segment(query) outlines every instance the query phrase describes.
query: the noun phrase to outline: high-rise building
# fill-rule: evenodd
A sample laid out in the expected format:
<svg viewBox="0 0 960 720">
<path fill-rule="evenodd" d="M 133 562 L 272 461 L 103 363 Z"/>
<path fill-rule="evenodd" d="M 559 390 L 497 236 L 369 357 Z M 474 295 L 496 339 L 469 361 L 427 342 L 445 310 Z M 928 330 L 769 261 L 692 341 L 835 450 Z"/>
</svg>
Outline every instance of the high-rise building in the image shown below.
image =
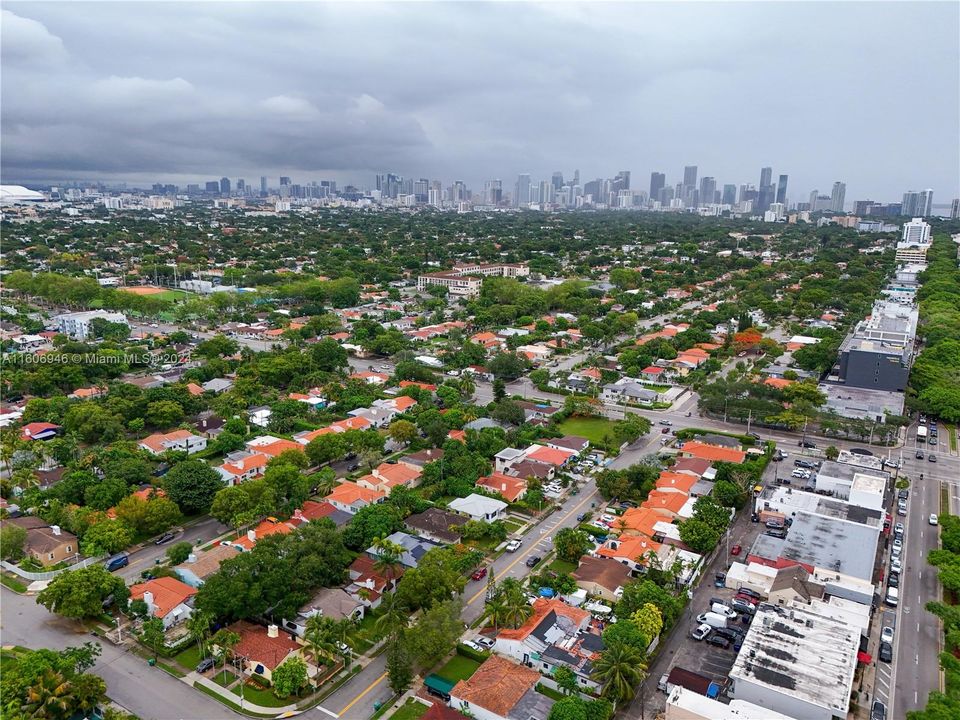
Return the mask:
<svg viewBox="0 0 960 720">
<path fill-rule="evenodd" d="M 755 209 L 762 213 L 767 211 L 769 207 L 776 199 L 776 191 L 775 187 L 772 183 L 772 167 L 763 167 L 761 170 L 760 182 L 758 190 L 758 195 Z"/>
<path fill-rule="evenodd" d="M 710 176 L 705 176 L 700 180 L 699 203 L 703 205 L 713 204 L 715 200 L 716 186 L 715 178 Z"/>
<path fill-rule="evenodd" d="M 956 219 L 960 218 L 960 198 L 954 198 L 951 203 L 951 210 L 950 215 L 951 219 Z"/>
<path fill-rule="evenodd" d="M 414 190 L 415 202 L 419 204 L 426 204 L 429 200 L 429 192 L 430 184 L 428 179 L 424 178 L 421 178 L 414 182 Z"/>
<path fill-rule="evenodd" d="M 602 202 L 600 195 L 602 191 L 602 179 L 595 179 L 597 180 L 588 181 L 584 186 L 584 195 L 591 196 L 593 205 Z"/>
<path fill-rule="evenodd" d="M 932 207 L 933 189 L 927 189 L 920 192 L 919 195 L 918 208 L 917 206 L 918 214 L 922 217 L 926 217 L 932 215 Z"/>
<path fill-rule="evenodd" d="M 671 186 L 664 186 L 660 191 L 659 195 L 656 199 L 660 201 L 662 206 L 669 206 L 674 198 L 674 188 Z"/>
<path fill-rule="evenodd" d="M 618 173 L 613 180 L 612 188 L 612 192 L 618 193 L 622 190 L 630 190 L 630 170 L 623 170 Z"/>
<path fill-rule="evenodd" d="M 220 193 L 220 184 L 216 181 L 210 181 L 205 183 L 205 191 L 209 193 Z"/>
<path fill-rule="evenodd" d="M 268 188 L 267 187 L 267 176 L 260 176 L 260 194 L 266 196 Z"/>
<path fill-rule="evenodd" d="M 698 170 L 697 166 L 684 166 L 683 185 L 689 187 L 697 185 L 697 174 Z"/>
<path fill-rule="evenodd" d="M 650 182 L 649 195 L 651 200 L 659 200 L 660 192 L 665 186 L 665 174 L 660 172 L 652 172 L 651 175 Z"/>
<path fill-rule="evenodd" d="M 931 241 L 931 226 L 920 218 L 916 217 L 909 222 L 904 224 L 902 228 L 902 242 L 908 244 L 929 245 Z"/>
<path fill-rule="evenodd" d="M 515 192 L 514 201 L 515 205 L 521 207 L 529 204 L 530 200 L 531 178 L 529 174 L 520 174 L 515 185 Z"/>
<path fill-rule="evenodd" d="M 231 183 L 229 179 L 224 177 L 220 179 L 219 188 L 221 195 L 229 195 L 231 190 Z"/>
<path fill-rule="evenodd" d="M 284 176 L 280 176 L 279 181 L 281 186 L 286 186 L 291 184 L 291 182 L 290 177 Z"/>
<path fill-rule="evenodd" d="M 551 179 L 551 183 L 554 191 L 559 191 L 564 185 L 564 180 L 562 171 L 555 171 L 552 175 Z"/>
<path fill-rule="evenodd" d="M 772 182 L 772 167 L 762 167 L 761 172 L 759 187 L 762 188 L 766 185 L 770 185 Z"/>
<path fill-rule="evenodd" d="M 871 200 L 861 200 L 855 201 L 854 208 L 854 215 L 860 217 L 864 217 L 871 214 L 871 210 L 875 203 Z"/>
<path fill-rule="evenodd" d="M 236 185 L 237 192 L 242 194 L 245 193 L 246 188 L 246 184 L 244 178 L 239 178 Z"/>
<path fill-rule="evenodd" d="M 574 186 L 580 186 L 580 173 L 579 169 L 575 169 L 573 177 L 571 184 Z"/>
<path fill-rule="evenodd" d="M 837 181 L 832 185 L 831 198 L 831 205 L 830 209 L 835 212 L 844 212 L 845 190 L 845 183 Z"/>
<path fill-rule="evenodd" d="M 786 207 L 787 202 L 786 197 L 788 179 L 788 175 L 782 173 L 779 177 L 777 185 L 776 202 Z"/>
<path fill-rule="evenodd" d="M 809 199 L 810 210 L 815 211 L 817 199 L 819 194 L 819 190 L 815 189 L 810 192 Z"/>
<path fill-rule="evenodd" d="M 725 205 L 732 205 L 736 204 L 737 188 L 735 184 L 724 184 L 723 189 L 721 202 Z"/>
<path fill-rule="evenodd" d="M 536 202 L 544 204 L 554 203 L 555 197 L 560 192 L 555 189 L 551 181 L 542 180 L 537 185 L 533 185 L 531 191 L 531 202 Z"/>
</svg>

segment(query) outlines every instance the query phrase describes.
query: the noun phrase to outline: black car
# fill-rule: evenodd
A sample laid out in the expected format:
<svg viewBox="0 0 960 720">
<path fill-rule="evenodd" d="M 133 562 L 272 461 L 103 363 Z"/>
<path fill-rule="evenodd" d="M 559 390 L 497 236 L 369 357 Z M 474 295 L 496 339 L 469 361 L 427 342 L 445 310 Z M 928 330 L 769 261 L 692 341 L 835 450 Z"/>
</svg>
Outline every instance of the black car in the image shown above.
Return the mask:
<svg viewBox="0 0 960 720">
<path fill-rule="evenodd" d="M 799 459 L 794 462 L 796 467 L 808 469 L 815 469 L 817 466 L 815 462 Z"/>
<path fill-rule="evenodd" d="M 171 541 L 176 537 L 176 534 L 168 531 L 159 536 L 155 541 L 155 545 L 161 545 Z"/>
<path fill-rule="evenodd" d="M 878 656 L 881 661 L 887 663 L 891 663 L 893 654 L 891 644 L 887 642 L 883 642 L 880 644 Z"/>
<path fill-rule="evenodd" d="M 358 470 L 359 470 L 360 466 L 359 463 L 351 463 L 347 468 L 348 471 L 351 472 Z"/>
<path fill-rule="evenodd" d="M 937 462 L 937 458 L 935 454 L 930 454 L 928 457 L 928 461 L 931 462 Z"/>
<path fill-rule="evenodd" d="M 751 589 L 747 588 L 743 588 L 741 587 L 738 591 L 738 593 L 744 595 L 752 597 L 757 599 L 758 601 L 762 599 L 762 596 L 757 592 Z"/>
<path fill-rule="evenodd" d="M 888 578 L 888 586 L 894 588 L 899 588 L 899 575 L 894 573 L 890 573 L 892 574 Z"/>
<path fill-rule="evenodd" d="M 577 515 L 576 520 L 578 522 L 582 522 L 586 519 L 587 515 L 587 513 L 581 513 Z"/>
<path fill-rule="evenodd" d="M 907 489 L 902 489 L 898 491 L 898 499 L 908 499 L 909 495 L 909 490 Z"/>
<path fill-rule="evenodd" d="M 916 455 L 915 454 L 916 459 L 922 459 L 924 458 L 924 454 L 921 450 L 917 450 Z"/>
<path fill-rule="evenodd" d="M 759 523 L 759 515 L 756 513 L 752 513 L 751 516 L 751 522 L 755 523 Z"/>
<path fill-rule="evenodd" d="M 804 441 L 802 440 L 798 442 L 798 446 L 804 448 L 814 449 L 817 447 L 815 443 L 808 441 Z"/>
<path fill-rule="evenodd" d="M 886 720 L 886 705 L 880 701 L 874 701 L 871 711 L 870 720 Z"/>
<path fill-rule="evenodd" d="M 725 649 L 729 648 L 731 643 L 728 638 L 718 634 L 717 634 L 716 629 L 706 640 L 707 643 Z"/>
<path fill-rule="evenodd" d="M 766 535 L 780 539 L 786 538 L 787 534 L 787 530 L 784 528 L 779 528 L 777 529 L 770 529 L 765 532 Z"/>
<path fill-rule="evenodd" d="M 712 634 L 726 638 L 729 642 L 734 643 L 743 639 L 744 635 L 743 631 L 738 628 L 714 628 Z"/>
<path fill-rule="evenodd" d="M 849 452 L 853 454 L 865 456 L 873 456 L 872 452 L 866 449 L 860 448 L 851 448 Z"/>
<path fill-rule="evenodd" d="M 525 562 L 526 566 L 531 568 L 537 565 L 541 561 L 541 557 L 537 556 L 530 556 Z"/>
<path fill-rule="evenodd" d="M 211 669 L 215 666 L 215 662 L 214 658 L 205 658 L 197 665 L 195 670 L 199 675 Z"/>
</svg>

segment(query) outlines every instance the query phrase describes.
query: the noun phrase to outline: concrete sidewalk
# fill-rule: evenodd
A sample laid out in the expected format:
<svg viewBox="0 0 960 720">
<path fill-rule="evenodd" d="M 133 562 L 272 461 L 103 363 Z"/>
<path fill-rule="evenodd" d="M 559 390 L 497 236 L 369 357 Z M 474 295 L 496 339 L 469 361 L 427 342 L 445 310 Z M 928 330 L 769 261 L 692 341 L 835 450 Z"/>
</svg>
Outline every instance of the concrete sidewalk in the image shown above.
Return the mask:
<svg viewBox="0 0 960 720">
<path fill-rule="evenodd" d="M 241 697 L 195 672 L 191 672 L 179 680 L 192 687 L 195 683 L 204 686 L 231 703 L 242 707 L 243 711 L 266 715 L 278 716 L 287 712 L 297 711 L 297 704 L 292 704 L 279 707 L 266 707 L 255 704 L 248 700 L 244 700 L 241 706 Z"/>
</svg>

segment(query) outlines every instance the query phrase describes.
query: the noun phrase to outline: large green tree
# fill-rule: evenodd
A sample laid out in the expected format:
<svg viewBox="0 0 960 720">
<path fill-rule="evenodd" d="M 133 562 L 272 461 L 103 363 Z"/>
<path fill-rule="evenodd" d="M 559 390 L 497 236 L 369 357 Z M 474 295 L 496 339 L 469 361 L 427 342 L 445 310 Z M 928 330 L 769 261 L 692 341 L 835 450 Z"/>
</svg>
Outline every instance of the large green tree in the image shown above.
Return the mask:
<svg viewBox="0 0 960 720">
<path fill-rule="evenodd" d="M 53 612 L 65 617 L 78 619 L 88 617 L 97 617 L 103 613 L 103 603 L 112 596 L 115 606 L 125 607 L 129 594 L 123 579 L 108 572 L 103 566 L 98 564 L 76 570 L 60 573 L 37 596 L 37 602 Z"/>
</svg>

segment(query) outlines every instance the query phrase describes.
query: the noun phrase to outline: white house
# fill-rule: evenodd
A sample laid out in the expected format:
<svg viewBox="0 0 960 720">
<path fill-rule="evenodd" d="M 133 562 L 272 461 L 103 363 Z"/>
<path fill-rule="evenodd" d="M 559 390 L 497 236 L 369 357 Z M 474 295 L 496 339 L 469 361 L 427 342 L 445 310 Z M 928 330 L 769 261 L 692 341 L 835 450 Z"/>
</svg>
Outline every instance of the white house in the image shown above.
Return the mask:
<svg viewBox="0 0 960 720">
<path fill-rule="evenodd" d="M 470 517 L 475 520 L 480 520 L 488 522 L 492 522 L 503 518 L 508 504 L 499 500 L 474 493 L 464 498 L 458 498 L 450 502 L 448 506 L 450 510 Z"/>
<path fill-rule="evenodd" d="M 139 442 L 138 446 L 154 455 L 159 455 L 168 451 L 178 451 L 193 454 L 205 450 L 207 445 L 207 438 L 194 434 L 188 430 L 177 430 L 169 433 L 159 433 L 148 436 Z"/>
</svg>

